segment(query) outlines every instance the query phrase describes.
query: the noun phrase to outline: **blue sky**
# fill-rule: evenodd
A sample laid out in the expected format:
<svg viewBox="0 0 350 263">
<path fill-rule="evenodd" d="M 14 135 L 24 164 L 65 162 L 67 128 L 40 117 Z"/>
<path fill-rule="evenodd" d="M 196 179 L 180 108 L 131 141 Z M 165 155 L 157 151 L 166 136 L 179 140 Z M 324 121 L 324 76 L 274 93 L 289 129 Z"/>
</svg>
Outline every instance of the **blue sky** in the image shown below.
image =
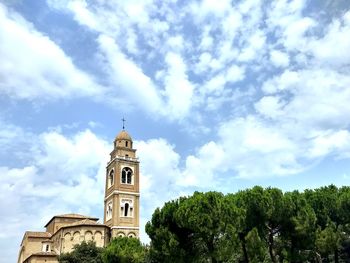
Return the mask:
<svg viewBox="0 0 350 263">
<path fill-rule="evenodd" d="M 0 233 L 1 262 L 15 262 L 24 230 L 40 230 L 53 215 L 72 212 L 87 214 L 102 218 L 105 167 L 113 140 L 122 127 L 121 120 L 123 116 L 127 119 L 126 127 L 134 140 L 141 163 L 141 239 L 147 242 L 143 227 L 156 207 L 171 199 L 197 191 L 212 190 L 230 192 L 258 185 L 279 187 L 284 190 L 312 188 L 333 183 L 340 186 L 350 184 L 350 4 L 347 0 L 335 1 L 326 0 L 318 1 L 295 0 L 267 1 L 254 0 L 240 1 L 210 0 L 200 1 L 135 1 L 86 1 L 42 0 L 38 1 L 2 0 L 0 4 L 0 146 Z"/>
</svg>

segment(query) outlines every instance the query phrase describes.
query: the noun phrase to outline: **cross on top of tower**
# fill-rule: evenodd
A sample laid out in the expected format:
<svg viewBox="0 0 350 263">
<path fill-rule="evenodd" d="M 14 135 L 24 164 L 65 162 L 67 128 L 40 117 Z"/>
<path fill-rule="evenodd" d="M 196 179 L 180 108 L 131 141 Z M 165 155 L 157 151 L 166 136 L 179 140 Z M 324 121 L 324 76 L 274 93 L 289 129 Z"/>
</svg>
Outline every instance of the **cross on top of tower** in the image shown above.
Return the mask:
<svg viewBox="0 0 350 263">
<path fill-rule="evenodd" d="M 122 120 L 123 124 L 122 129 L 125 130 L 125 123 L 126 121 L 123 116 Z"/>
</svg>

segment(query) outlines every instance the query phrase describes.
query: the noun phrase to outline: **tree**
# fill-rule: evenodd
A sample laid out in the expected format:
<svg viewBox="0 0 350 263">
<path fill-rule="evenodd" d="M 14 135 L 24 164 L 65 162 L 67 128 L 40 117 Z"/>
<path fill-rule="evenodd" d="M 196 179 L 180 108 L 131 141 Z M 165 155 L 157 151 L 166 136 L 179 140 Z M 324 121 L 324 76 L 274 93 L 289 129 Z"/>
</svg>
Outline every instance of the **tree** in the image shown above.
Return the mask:
<svg viewBox="0 0 350 263">
<path fill-rule="evenodd" d="M 234 241 L 236 236 L 231 233 L 236 231 L 234 229 L 234 224 L 232 224 L 232 219 L 237 217 L 237 212 L 235 207 L 229 205 L 226 201 L 222 193 L 214 192 L 201 193 L 195 192 L 193 196 L 183 201 L 179 207 L 175 215 L 177 221 L 181 229 L 188 229 L 192 233 L 191 242 L 192 252 L 196 262 L 201 259 L 205 262 L 228 262 L 231 256 L 227 253 L 227 246 L 231 249 L 238 243 Z"/>
<path fill-rule="evenodd" d="M 243 261 L 247 263 L 250 262 L 249 254 L 252 253 L 248 251 L 247 242 L 247 235 L 255 228 L 257 232 L 256 233 L 252 233 L 249 235 L 259 235 L 259 241 L 265 234 L 266 225 L 268 214 L 269 200 L 262 187 L 256 186 L 254 188 L 239 192 L 235 194 L 236 198 L 234 198 L 236 205 L 240 210 L 243 214 L 243 221 L 238 231 L 238 237 L 241 243 L 242 252 L 243 256 Z M 263 244 L 260 241 L 259 244 Z"/>
<path fill-rule="evenodd" d="M 316 216 L 311 206 L 307 202 L 303 195 L 297 191 L 284 194 L 285 200 L 284 199 L 285 213 L 281 229 L 281 238 L 283 241 L 283 247 L 287 253 L 287 258 L 288 262 L 306 262 L 314 250 L 316 230 Z"/>
<path fill-rule="evenodd" d="M 223 194 L 215 192 L 201 193 L 195 192 L 193 196 L 187 198 L 183 198 L 170 202 L 166 203 L 162 209 L 157 209 L 152 217 L 152 221 L 147 223 L 146 230 L 151 239 L 151 257 L 153 261 L 158 262 L 235 262 L 232 252 L 237 246 L 237 241 L 235 227 L 233 218 L 237 217 L 237 210 L 224 198 Z"/>
<path fill-rule="evenodd" d="M 102 248 L 96 247 L 96 246 L 95 242 L 91 241 L 87 242 L 83 241 L 81 244 L 75 245 L 73 251 L 69 253 L 61 254 L 59 257 L 59 262 L 62 263 L 102 263 L 102 259 L 101 254 L 103 250 Z"/>
<path fill-rule="evenodd" d="M 150 262 L 238 262 L 242 263 L 257 262 L 277 263 L 282 262 L 298 263 L 305 262 L 350 262 L 350 187 L 343 187 L 339 189 L 332 185 L 323 188 L 301 192 L 296 191 L 284 193 L 280 190 L 275 188 L 263 188 L 258 186 L 233 194 L 224 195 L 217 192 L 200 193 L 196 191 L 192 196 L 178 199 L 167 203 L 160 209 L 156 209 L 151 220 L 146 226 L 146 231 L 151 238 L 150 251 Z"/>
<path fill-rule="evenodd" d="M 103 263 L 138 263 L 145 262 L 146 254 L 147 253 L 146 249 L 137 238 L 120 237 L 113 239 L 111 243 L 106 247 L 102 253 Z"/>
<path fill-rule="evenodd" d="M 283 224 L 283 220 L 286 216 L 285 211 L 284 195 L 280 189 L 274 188 L 269 188 L 265 190 L 268 200 L 268 205 L 267 216 L 265 226 L 266 224 L 267 237 L 264 238 L 267 240 L 270 258 L 273 263 L 277 263 L 275 243 L 275 239 L 279 236 Z"/>
<path fill-rule="evenodd" d="M 330 261 L 329 260 L 329 255 L 331 255 L 334 251 L 338 249 L 340 245 L 340 234 L 338 229 L 337 231 L 335 224 L 331 221 L 328 226 L 326 226 L 322 231 L 320 227 L 316 233 L 316 245 L 317 251 L 319 251 L 322 256 L 322 258 L 326 259 L 326 262 Z"/>
<path fill-rule="evenodd" d="M 267 262 L 268 256 L 266 242 L 265 242 L 261 239 L 257 230 L 257 228 L 253 228 L 247 235 L 245 238 L 246 239 L 247 251 L 249 257 L 249 261 L 253 263 L 269 262 L 268 260 Z"/>
<path fill-rule="evenodd" d="M 188 198 L 183 197 L 166 203 L 161 209 L 157 208 L 153 214 L 151 220 L 146 225 L 146 232 L 149 236 L 151 240 L 150 256 L 154 262 L 187 262 L 186 259 L 190 258 L 192 257 L 191 237 L 193 234 L 190 229 L 181 228 L 176 219 L 175 215 L 181 203 Z"/>
</svg>

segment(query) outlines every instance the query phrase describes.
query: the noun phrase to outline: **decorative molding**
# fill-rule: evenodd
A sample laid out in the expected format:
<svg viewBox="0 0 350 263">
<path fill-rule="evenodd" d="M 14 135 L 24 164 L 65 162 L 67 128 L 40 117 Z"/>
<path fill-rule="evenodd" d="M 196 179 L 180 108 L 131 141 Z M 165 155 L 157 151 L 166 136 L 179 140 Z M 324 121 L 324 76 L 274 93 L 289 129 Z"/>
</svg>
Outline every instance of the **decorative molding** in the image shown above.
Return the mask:
<svg viewBox="0 0 350 263">
<path fill-rule="evenodd" d="M 114 229 L 130 229 L 139 230 L 139 227 L 135 227 L 125 226 L 113 226 L 109 228 Z"/>
<path fill-rule="evenodd" d="M 135 163 L 139 163 L 139 159 L 134 157 L 133 157 L 117 156 L 115 157 L 107 163 L 106 169 L 113 161 L 117 160 L 130 162 Z"/>
<path fill-rule="evenodd" d="M 127 194 L 135 196 L 140 196 L 140 192 L 131 192 L 123 191 L 115 190 L 106 197 L 105 198 L 104 200 L 106 201 L 108 199 L 112 196 L 118 194 Z"/>
</svg>

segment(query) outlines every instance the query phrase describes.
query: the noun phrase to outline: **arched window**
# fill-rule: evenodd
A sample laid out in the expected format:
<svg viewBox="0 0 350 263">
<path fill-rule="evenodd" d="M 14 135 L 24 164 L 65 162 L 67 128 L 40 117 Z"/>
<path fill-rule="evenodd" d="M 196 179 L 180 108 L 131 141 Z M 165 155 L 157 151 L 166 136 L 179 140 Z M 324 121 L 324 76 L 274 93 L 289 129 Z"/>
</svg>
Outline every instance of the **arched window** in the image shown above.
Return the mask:
<svg viewBox="0 0 350 263">
<path fill-rule="evenodd" d="M 125 141 L 125 147 L 128 147 L 128 141 Z"/>
<path fill-rule="evenodd" d="M 125 184 L 125 183 L 128 184 L 132 184 L 132 176 L 133 172 L 132 172 L 131 168 L 127 167 L 124 167 L 122 171 L 121 182 Z"/>
<path fill-rule="evenodd" d="M 121 206 L 120 204 L 121 209 L 121 213 L 120 213 L 122 217 L 133 217 L 133 206 L 132 202 L 134 202 L 130 199 L 122 199 L 121 202 Z"/>
<path fill-rule="evenodd" d="M 129 204 L 127 203 L 125 203 L 124 212 L 124 216 L 127 217 L 128 216 L 129 208 Z"/>
<path fill-rule="evenodd" d="M 114 170 L 111 170 L 108 177 L 109 187 L 113 185 L 114 181 Z"/>
</svg>

